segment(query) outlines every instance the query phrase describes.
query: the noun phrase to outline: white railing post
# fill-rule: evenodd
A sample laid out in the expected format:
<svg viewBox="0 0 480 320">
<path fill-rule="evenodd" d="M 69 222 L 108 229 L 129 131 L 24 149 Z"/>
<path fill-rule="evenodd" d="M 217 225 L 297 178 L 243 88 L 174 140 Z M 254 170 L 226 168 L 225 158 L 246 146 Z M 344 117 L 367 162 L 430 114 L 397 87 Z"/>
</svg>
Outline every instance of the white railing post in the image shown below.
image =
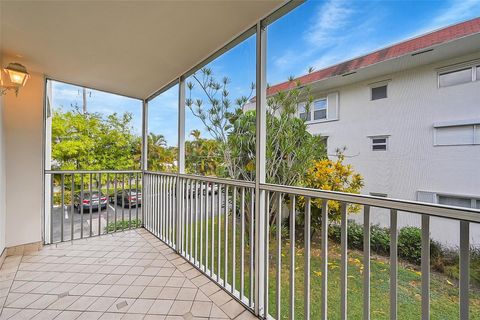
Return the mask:
<svg viewBox="0 0 480 320">
<path fill-rule="evenodd" d="M 145 198 L 145 181 L 144 177 L 145 175 L 145 171 L 148 170 L 148 104 L 147 100 L 143 100 L 142 109 L 142 143 L 141 160 L 142 182 L 142 186 L 141 190 L 142 194 L 142 198 Z M 146 226 L 145 225 L 145 205 L 142 209 L 141 215 L 142 227 Z"/>
<path fill-rule="evenodd" d="M 266 164 L 266 62 L 266 29 L 259 20 L 256 27 L 256 161 L 255 196 L 255 244 L 254 248 L 255 256 L 255 314 L 260 316 L 263 311 L 264 294 L 268 294 L 268 290 L 263 287 L 264 283 L 264 266 L 266 254 L 264 249 L 264 241 L 265 237 L 264 230 L 265 223 L 269 223 L 265 216 L 265 191 L 260 189 L 260 184 L 265 183 L 266 179 L 265 162 Z M 267 314 L 263 316 L 267 319 Z"/>
<path fill-rule="evenodd" d="M 176 242 L 175 247 L 177 251 L 181 251 L 181 244 L 182 228 L 183 196 L 181 193 L 181 184 L 180 174 L 185 174 L 185 91 L 185 79 L 182 75 L 178 82 L 179 84 L 178 107 L 178 160 L 177 158 L 178 173 L 176 183 L 176 211 L 173 213 L 175 214 Z"/>
</svg>

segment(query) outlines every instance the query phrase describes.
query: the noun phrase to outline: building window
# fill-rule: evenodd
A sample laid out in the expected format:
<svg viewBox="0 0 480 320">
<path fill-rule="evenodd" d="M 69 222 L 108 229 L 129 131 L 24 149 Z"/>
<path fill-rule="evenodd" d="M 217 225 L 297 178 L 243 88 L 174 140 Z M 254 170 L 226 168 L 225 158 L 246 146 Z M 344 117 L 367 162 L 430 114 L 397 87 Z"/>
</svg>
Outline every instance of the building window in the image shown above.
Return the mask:
<svg viewBox="0 0 480 320">
<path fill-rule="evenodd" d="M 327 117 L 327 99 L 320 99 L 315 101 L 314 102 L 313 119 L 316 120 L 326 119 Z"/>
<path fill-rule="evenodd" d="M 375 100 L 387 98 L 387 85 L 381 85 L 383 86 L 373 87 L 371 89 L 371 100 Z"/>
<path fill-rule="evenodd" d="M 471 145 L 480 145 L 480 125 L 475 123 L 468 123 L 470 124 L 446 125 L 439 125 L 435 126 L 434 145 L 439 146 Z"/>
<path fill-rule="evenodd" d="M 469 208 L 480 209 L 480 197 L 476 196 L 459 195 L 445 194 L 427 191 L 417 191 L 417 201 L 429 203 L 433 203 L 451 206 L 458 207 Z"/>
<path fill-rule="evenodd" d="M 467 68 L 465 69 L 457 70 L 439 74 L 439 85 L 440 87 L 444 87 L 451 86 L 459 84 L 471 82 L 472 80 L 472 68 Z"/>
<path fill-rule="evenodd" d="M 374 137 L 370 137 L 371 139 L 372 147 L 372 151 L 385 151 L 387 150 L 388 142 L 388 137 L 386 136 L 378 136 Z"/>
<path fill-rule="evenodd" d="M 327 120 L 327 116 L 328 102 L 327 98 L 322 98 L 314 101 L 312 106 L 308 108 L 307 107 L 305 102 L 299 104 L 298 110 L 299 118 L 305 121 L 323 120 Z"/>
<path fill-rule="evenodd" d="M 471 198 L 467 198 L 454 196 L 438 195 L 438 204 L 448 205 L 451 206 L 460 207 L 471 208 L 471 207 L 475 208 L 475 206 L 472 206 L 472 200 Z M 473 198 L 473 202 L 475 201 Z"/>
<path fill-rule="evenodd" d="M 471 82 L 480 80 L 480 65 L 476 65 L 470 61 L 469 65 L 464 64 L 460 67 L 454 68 L 450 68 L 439 71 L 438 76 L 438 87 L 445 87 L 457 85 Z M 478 61 L 475 62 L 478 63 Z"/>
<path fill-rule="evenodd" d="M 380 197 L 386 198 L 389 196 L 385 193 L 381 193 L 371 192 L 370 193 L 371 196 Z"/>
<path fill-rule="evenodd" d="M 299 106 L 299 115 L 300 119 L 304 120 L 305 121 L 310 121 L 311 119 L 310 110 L 307 110 L 307 108 L 306 103 L 301 103 Z"/>
</svg>

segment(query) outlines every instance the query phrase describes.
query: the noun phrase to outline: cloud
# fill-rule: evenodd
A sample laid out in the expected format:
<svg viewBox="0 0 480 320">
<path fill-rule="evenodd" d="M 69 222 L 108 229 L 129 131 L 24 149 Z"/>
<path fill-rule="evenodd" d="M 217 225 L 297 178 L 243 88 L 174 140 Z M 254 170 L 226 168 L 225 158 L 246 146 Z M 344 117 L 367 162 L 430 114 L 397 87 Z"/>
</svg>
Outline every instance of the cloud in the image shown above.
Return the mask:
<svg viewBox="0 0 480 320">
<path fill-rule="evenodd" d="M 338 37 L 337 31 L 347 26 L 350 21 L 350 17 L 356 12 L 349 3 L 342 0 L 328 0 L 326 3 L 319 7 L 314 17 L 315 22 L 306 33 L 304 36 L 307 41 L 312 45 L 318 47 L 331 44 L 332 40 Z"/>
<path fill-rule="evenodd" d="M 476 17 L 480 16 L 480 0 L 454 0 L 449 2 L 447 6 L 439 10 L 435 17 L 426 25 L 418 30 L 414 31 L 411 36 L 417 36 L 441 28 L 466 20 Z"/>
</svg>

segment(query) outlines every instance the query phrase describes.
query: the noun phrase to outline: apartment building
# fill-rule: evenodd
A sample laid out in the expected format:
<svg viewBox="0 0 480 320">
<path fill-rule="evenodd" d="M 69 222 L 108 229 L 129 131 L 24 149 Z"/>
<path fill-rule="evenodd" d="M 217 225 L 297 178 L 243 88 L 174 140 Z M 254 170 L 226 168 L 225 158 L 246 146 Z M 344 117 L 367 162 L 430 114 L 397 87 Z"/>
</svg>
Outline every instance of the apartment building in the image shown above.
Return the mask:
<svg viewBox="0 0 480 320">
<path fill-rule="evenodd" d="M 269 88 L 268 95 L 294 87 L 297 80 L 303 85 L 309 85 L 314 101 L 308 111 L 301 105 L 298 116 L 306 119 L 310 132 L 326 137 L 329 157 L 335 157 L 337 149 L 345 147 L 346 162 L 352 165 L 364 177 L 365 185 L 361 193 L 377 196 L 442 204 L 480 209 L 480 17 L 414 38 L 339 64 Z M 407 219 L 403 224 L 410 224 L 414 221 Z"/>
</svg>

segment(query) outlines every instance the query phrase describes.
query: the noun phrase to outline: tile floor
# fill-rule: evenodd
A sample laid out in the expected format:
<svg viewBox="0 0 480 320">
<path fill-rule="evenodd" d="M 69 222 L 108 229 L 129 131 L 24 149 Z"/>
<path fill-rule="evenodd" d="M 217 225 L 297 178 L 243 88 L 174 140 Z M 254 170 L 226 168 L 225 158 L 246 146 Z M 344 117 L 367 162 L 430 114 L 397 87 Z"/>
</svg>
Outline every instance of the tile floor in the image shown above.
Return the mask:
<svg viewBox="0 0 480 320">
<path fill-rule="evenodd" d="M 251 313 L 218 286 L 203 275 L 167 246 L 143 228 L 129 231 L 54 245 L 44 247 L 41 251 L 26 255 L 7 257 L 0 270 L 0 305 L 2 309 L 0 319 L 175 319 L 256 319 Z"/>
</svg>

